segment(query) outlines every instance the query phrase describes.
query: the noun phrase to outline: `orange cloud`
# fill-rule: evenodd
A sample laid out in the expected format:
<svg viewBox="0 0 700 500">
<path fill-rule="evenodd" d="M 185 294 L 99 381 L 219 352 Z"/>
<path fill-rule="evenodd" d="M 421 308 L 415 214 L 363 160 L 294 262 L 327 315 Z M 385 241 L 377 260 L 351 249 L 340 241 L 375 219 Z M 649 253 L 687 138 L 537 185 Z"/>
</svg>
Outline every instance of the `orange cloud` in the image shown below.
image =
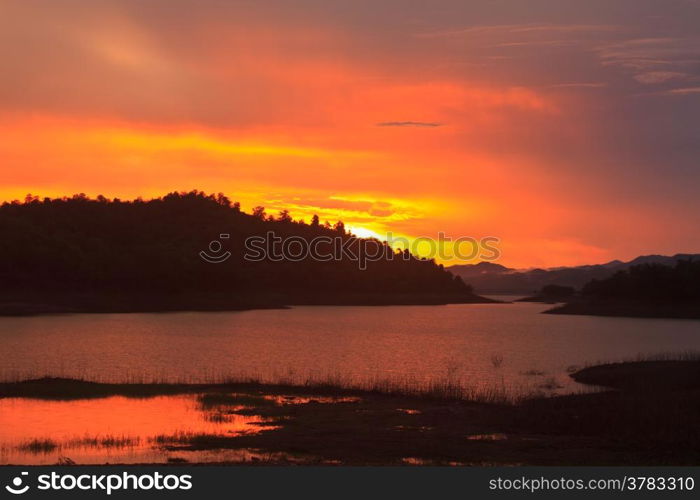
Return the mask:
<svg viewBox="0 0 700 500">
<path fill-rule="evenodd" d="M 248 209 L 263 204 L 272 212 L 288 208 L 294 217 L 340 220 L 366 234 L 394 233 L 413 236 L 498 236 L 504 243 L 504 263 L 517 266 L 585 263 L 649 252 L 670 252 L 699 245 L 694 174 L 697 88 L 691 55 L 698 51 L 696 36 L 682 32 L 666 35 L 639 32 L 638 23 L 622 27 L 598 13 L 581 25 L 576 14 L 546 21 L 537 9 L 515 21 L 501 11 L 488 13 L 488 3 L 448 2 L 444 10 L 404 5 L 399 9 L 322 2 L 304 9 L 281 3 L 262 8 L 256 3 L 176 1 L 165 19 L 160 8 L 113 1 L 76 3 L 77 9 L 28 0 L 7 3 L 0 25 L 5 41 L 0 51 L 0 199 L 23 198 L 27 192 L 57 196 L 79 192 L 123 197 L 156 196 L 168 191 L 194 188 L 230 194 Z M 639 105 L 639 95 L 653 102 Z"/>
</svg>

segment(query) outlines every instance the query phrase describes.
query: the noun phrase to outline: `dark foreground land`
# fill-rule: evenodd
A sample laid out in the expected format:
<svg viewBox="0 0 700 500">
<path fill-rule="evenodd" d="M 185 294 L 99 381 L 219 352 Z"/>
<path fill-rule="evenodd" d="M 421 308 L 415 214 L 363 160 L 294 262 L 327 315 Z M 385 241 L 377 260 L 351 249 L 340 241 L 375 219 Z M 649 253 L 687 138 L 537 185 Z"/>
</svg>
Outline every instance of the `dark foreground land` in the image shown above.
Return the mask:
<svg viewBox="0 0 700 500">
<path fill-rule="evenodd" d="M 225 412 L 263 416 L 268 426 L 259 433 L 235 436 L 197 434 L 162 440 L 167 452 L 178 451 L 249 449 L 263 450 L 276 458 L 266 464 L 294 463 L 311 464 L 381 465 L 398 464 L 477 465 L 518 464 L 547 465 L 648 465 L 652 464 L 695 465 L 700 461 L 700 431 L 696 428 L 700 413 L 700 360 L 644 361 L 593 366 L 571 374 L 578 382 L 606 387 L 601 392 L 551 397 L 536 396 L 514 403 L 494 395 L 467 395 L 457 386 L 447 383 L 435 385 L 429 393 L 416 394 L 404 388 L 347 389 L 332 385 L 267 385 L 256 383 L 199 384 L 101 384 L 68 379 L 42 379 L 0 384 L 0 397 L 76 400 L 120 395 L 139 399 L 160 395 L 197 394 L 201 404 Z M 285 404 L 281 395 L 298 397 L 295 404 Z"/>
</svg>

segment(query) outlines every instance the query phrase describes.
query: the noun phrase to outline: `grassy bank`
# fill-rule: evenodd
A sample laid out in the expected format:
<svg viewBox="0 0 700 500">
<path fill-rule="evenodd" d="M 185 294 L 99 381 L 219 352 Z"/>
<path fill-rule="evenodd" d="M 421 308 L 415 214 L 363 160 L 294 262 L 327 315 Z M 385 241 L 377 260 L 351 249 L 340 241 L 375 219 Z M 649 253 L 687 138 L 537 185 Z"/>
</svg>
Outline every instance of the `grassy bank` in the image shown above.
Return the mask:
<svg viewBox="0 0 700 500">
<path fill-rule="evenodd" d="M 211 393 L 215 394 L 238 393 L 253 393 L 274 394 L 291 393 L 305 395 L 330 396 L 379 396 L 406 397 L 421 400 L 455 401 L 477 403 L 514 404 L 519 398 L 507 393 L 503 387 L 479 388 L 468 386 L 449 377 L 445 377 L 422 381 L 410 378 L 400 379 L 367 379 L 360 381 L 350 381 L 341 377 L 309 378 L 304 381 L 269 383 L 253 378 L 224 379 L 210 383 L 191 383 L 141 382 L 107 383 L 60 377 L 44 377 L 40 378 L 0 383 L 0 398 L 29 398 L 65 401 L 119 396 L 141 398 L 170 395 Z"/>
<path fill-rule="evenodd" d="M 216 409 L 219 415 L 260 415 L 270 426 L 257 434 L 233 436 L 184 433 L 160 436 L 157 444 L 169 453 L 245 449 L 262 450 L 277 457 L 291 455 L 307 457 L 307 463 L 377 464 L 425 463 L 432 464 L 531 464 L 536 465 L 697 464 L 700 459 L 700 434 L 695 426 L 700 416 L 700 360 L 687 356 L 683 359 L 650 359 L 591 366 L 571 374 L 576 381 L 609 388 L 600 392 L 550 397 L 532 396 L 518 400 L 505 397 L 502 391 L 476 392 L 448 380 L 427 385 L 377 383 L 361 387 L 344 385 L 342 381 L 310 382 L 306 384 L 263 384 L 252 380 L 209 384 L 106 384 L 67 379 L 38 379 L 0 384 L 0 397 L 69 400 L 118 396 L 145 398 L 161 395 L 195 394 L 202 409 Z M 286 463 L 283 457 L 275 463 Z"/>
</svg>

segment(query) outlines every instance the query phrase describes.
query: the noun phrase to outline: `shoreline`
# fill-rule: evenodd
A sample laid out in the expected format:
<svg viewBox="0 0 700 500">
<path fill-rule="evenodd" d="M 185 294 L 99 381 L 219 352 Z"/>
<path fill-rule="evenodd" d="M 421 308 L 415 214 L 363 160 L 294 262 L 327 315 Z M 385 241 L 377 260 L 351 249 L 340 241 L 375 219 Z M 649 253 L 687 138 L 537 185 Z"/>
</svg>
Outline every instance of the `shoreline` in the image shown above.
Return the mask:
<svg viewBox="0 0 700 500">
<path fill-rule="evenodd" d="M 598 392 L 554 396 L 534 395 L 518 401 L 508 401 L 496 394 L 468 394 L 446 380 L 421 393 L 409 387 L 355 388 L 332 383 L 267 384 L 250 381 L 204 384 L 107 384 L 70 379 L 50 378 L 0 383 L 0 403 L 6 398 L 69 402 L 86 400 L 108 404 L 112 396 L 138 400 L 186 395 L 195 399 L 201 411 L 215 411 L 219 415 L 240 415 L 262 419 L 258 432 L 230 435 L 195 432 L 161 436 L 155 440 L 164 459 L 201 464 L 251 465 L 251 461 L 194 461 L 199 453 L 220 453 L 254 449 L 275 458 L 257 465 L 568 465 L 691 465 L 700 461 L 700 438 L 692 430 L 700 415 L 700 361 L 694 357 L 682 360 L 653 360 L 605 364 L 587 367 L 570 375 L 579 382 L 607 388 Z M 37 440 L 24 445 L 26 449 L 60 450 L 61 444 L 37 430 Z"/>
<path fill-rule="evenodd" d="M 345 306 L 433 305 L 464 304 L 496 304 L 500 301 L 476 295 L 408 294 L 340 294 L 324 296 L 296 294 L 284 294 L 255 295 L 242 298 L 228 294 L 168 295 L 141 294 L 137 295 L 111 294 L 64 294 L 59 297 L 42 295 L 4 298 L 0 297 L 0 317 L 8 317 L 90 313 L 97 314 L 126 313 L 204 312 L 227 312 L 266 309 L 284 309 L 294 306 L 312 305 Z"/>
<path fill-rule="evenodd" d="M 670 304 L 657 304 L 638 302 L 621 301 L 599 302 L 572 301 L 544 311 L 543 314 L 580 315 L 593 316 L 668 319 L 681 319 L 696 320 L 700 319 L 700 304 L 692 303 Z"/>
</svg>

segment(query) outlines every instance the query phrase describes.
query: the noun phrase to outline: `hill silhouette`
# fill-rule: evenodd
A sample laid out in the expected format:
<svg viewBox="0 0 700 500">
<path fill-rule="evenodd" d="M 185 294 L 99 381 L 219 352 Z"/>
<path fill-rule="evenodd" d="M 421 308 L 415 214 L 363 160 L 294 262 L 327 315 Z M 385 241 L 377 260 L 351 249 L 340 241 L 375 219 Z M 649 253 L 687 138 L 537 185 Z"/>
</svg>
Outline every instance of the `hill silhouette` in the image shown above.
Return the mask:
<svg viewBox="0 0 700 500">
<path fill-rule="evenodd" d="M 0 281 L 3 285 L 0 295 L 0 314 L 64 311 L 133 311 L 138 310 L 233 309 L 256 307 L 273 307 L 288 304 L 382 304 L 472 302 L 489 301 L 473 294 L 470 287 L 435 262 L 394 250 L 378 240 L 357 238 L 346 232 L 342 222 L 321 224 L 317 216 L 309 223 L 293 220 L 286 211 L 271 217 L 259 206 L 250 215 L 222 194 L 213 195 L 193 191 L 169 194 L 155 199 L 126 201 L 81 195 L 57 199 L 28 197 L 22 202 L 3 203 L 0 207 Z M 263 237 L 271 233 L 280 238 L 295 238 L 307 243 L 320 236 L 339 239 L 348 249 L 382 257 L 366 263 L 366 270 L 359 269 L 358 262 L 346 257 L 324 261 L 308 257 L 295 261 L 264 258 L 254 262 L 244 259 L 246 239 L 254 236 Z M 213 250 L 230 253 L 230 257 L 219 264 L 208 263 L 199 255 L 224 233 L 229 237 Z"/>
<path fill-rule="evenodd" d="M 657 317 L 700 318 L 700 260 L 678 260 L 673 266 L 657 263 L 647 263 L 635 265 L 620 271 L 605 279 L 591 281 L 583 287 L 578 297 L 573 298 L 566 304 L 547 312 L 566 314 L 584 314 L 622 316 Z"/>
</svg>

